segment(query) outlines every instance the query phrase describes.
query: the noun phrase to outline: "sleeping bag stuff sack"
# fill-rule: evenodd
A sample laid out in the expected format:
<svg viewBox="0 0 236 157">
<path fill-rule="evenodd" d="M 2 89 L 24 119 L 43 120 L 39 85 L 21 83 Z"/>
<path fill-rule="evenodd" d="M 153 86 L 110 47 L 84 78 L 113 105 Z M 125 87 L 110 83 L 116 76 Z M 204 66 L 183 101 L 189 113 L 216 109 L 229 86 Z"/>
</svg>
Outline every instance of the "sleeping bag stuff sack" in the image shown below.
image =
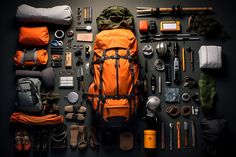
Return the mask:
<svg viewBox="0 0 236 157">
<path fill-rule="evenodd" d="M 130 29 L 130 27 L 120 27 L 116 27 L 114 23 L 110 22 L 110 28 L 106 21 L 106 27 L 100 27 L 105 28 L 100 31 L 96 36 L 94 46 L 93 66 L 94 76 L 94 80 L 90 86 L 88 92 L 88 98 L 92 103 L 93 108 L 96 114 L 101 121 L 110 126 L 115 127 L 120 127 L 125 125 L 135 114 L 139 103 L 138 98 L 138 87 L 137 85 L 139 73 L 138 59 L 137 44 L 137 40 L 134 34 Z M 131 14 L 128 9 L 121 7 L 115 6 L 107 8 L 111 10 L 109 14 L 113 16 L 112 18 L 116 19 L 116 13 L 112 14 L 111 12 L 118 12 L 119 16 L 126 16 L 128 12 L 130 17 Z M 102 21 L 98 20 L 100 18 L 97 18 L 97 22 L 100 25 Z M 108 21 L 109 19 L 109 15 L 105 17 L 108 19 L 102 19 Z M 120 25 L 121 21 L 116 21 L 116 23 Z M 133 19 L 133 16 L 129 18 Z M 118 18 L 121 20 L 123 18 Z"/>
<path fill-rule="evenodd" d="M 14 57 L 15 65 L 19 67 L 22 66 L 31 66 L 42 65 L 46 65 L 48 61 L 48 52 L 44 49 L 37 50 L 35 49 L 33 50 L 25 50 L 23 51 L 19 50 L 15 53 Z"/>
<path fill-rule="evenodd" d="M 25 4 L 23 4 L 17 7 L 16 17 L 18 21 L 26 23 L 36 23 L 40 22 L 64 25 L 70 25 L 72 22 L 72 11 L 70 6 L 66 5 L 55 6 L 50 8 L 36 8 L 32 6 Z"/>
<path fill-rule="evenodd" d="M 19 44 L 26 46 L 44 46 L 48 44 L 49 42 L 49 33 L 47 27 L 20 27 L 19 32 L 19 39 L 18 37 Z"/>
</svg>

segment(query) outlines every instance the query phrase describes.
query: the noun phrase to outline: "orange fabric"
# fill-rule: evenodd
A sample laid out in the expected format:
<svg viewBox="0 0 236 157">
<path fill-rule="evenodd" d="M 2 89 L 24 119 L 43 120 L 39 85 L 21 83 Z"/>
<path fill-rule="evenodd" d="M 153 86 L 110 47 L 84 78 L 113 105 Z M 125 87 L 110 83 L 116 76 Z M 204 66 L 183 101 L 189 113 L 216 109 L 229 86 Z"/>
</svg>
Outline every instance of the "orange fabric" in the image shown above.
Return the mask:
<svg viewBox="0 0 236 157">
<path fill-rule="evenodd" d="M 33 125 L 54 125 L 58 124 L 63 123 L 64 119 L 65 118 L 61 115 L 54 114 L 50 114 L 43 116 L 33 116 L 29 115 L 19 112 L 13 112 L 10 118 L 11 123 L 12 122 L 19 122 L 24 124 Z"/>
<path fill-rule="evenodd" d="M 18 66 L 30 66 L 39 65 L 43 65 L 47 64 L 48 60 L 48 54 L 46 50 L 44 49 L 40 49 L 42 50 L 36 50 L 34 56 L 35 54 L 35 58 L 32 58 L 32 60 L 25 61 L 24 59 L 25 53 L 24 51 L 18 50 L 15 55 L 14 57 L 15 65 Z"/>
<path fill-rule="evenodd" d="M 47 27 L 20 27 L 19 34 L 19 39 L 18 39 L 20 44 L 27 46 L 44 46 L 48 44 L 49 42 L 49 33 Z"/>
<path fill-rule="evenodd" d="M 93 60 L 95 61 L 102 57 L 104 49 L 106 51 L 106 56 L 115 56 L 115 49 L 118 49 L 118 56 L 126 56 L 128 48 L 131 56 L 137 56 L 137 41 L 135 36 L 131 30 L 123 29 L 113 29 L 111 30 L 104 30 L 97 34 L 94 46 L 94 56 Z M 103 68 L 102 77 L 103 81 L 102 94 L 104 95 L 115 96 L 117 91 L 117 84 L 116 63 L 116 59 L 106 59 L 103 64 Z M 120 58 L 118 61 L 119 66 L 118 71 L 118 91 L 119 91 L 118 95 L 130 95 L 133 88 L 132 83 L 132 78 L 130 70 L 130 64 L 128 59 Z M 106 99 L 104 106 L 104 111 L 103 115 L 104 119 L 114 116 L 122 116 L 128 118 L 129 116 L 129 103 L 127 99 L 121 99 L 117 100 L 113 99 Z M 100 74 L 100 64 L 94 64 L 94 82 L 90 86 L 88 92 L 89 94 L 93 94 L 98 95 L 99 93 L 100 79 L 101 72 Z M 139 72 L 139 68 L 137 64 L 133 62 L 134 78 L 134 84 L 136 84 L 138 79 Z M 93 97 L 93 108 L 97 110 L 97 103 L 100 99 L 97 97 Z M 134 102 L 138 102 L 132 98 L 132 114 L 134 111 Z M 102 110 L 99 108 L 99 112 Z"/>
</svg>

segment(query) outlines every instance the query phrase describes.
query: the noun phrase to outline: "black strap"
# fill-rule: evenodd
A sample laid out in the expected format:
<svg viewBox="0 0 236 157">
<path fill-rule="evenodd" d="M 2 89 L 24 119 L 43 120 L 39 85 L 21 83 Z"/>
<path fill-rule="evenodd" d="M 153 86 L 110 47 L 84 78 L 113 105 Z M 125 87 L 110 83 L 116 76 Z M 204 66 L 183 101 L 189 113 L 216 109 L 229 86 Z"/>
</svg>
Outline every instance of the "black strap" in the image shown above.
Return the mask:
<svg viewBox="0 0 236 157">
<path fill-rule="evenodd" d="M 113 95 L 103 95 L 95 94 L 91 94 L 85 93 L 87 94 L 83 94 L 89 97 L 98 97 L 100 99 L 128 99 L 128 97 L 132 96 L 130 95 L 117 95 L 119 96 Z"/>
<path fill-rule="evenodd" d="M 101 100 L 102 103 L 101 108 L 101 113 L 100 111 L 102 119 L 103 119 L 104 115 L 104 111 L 105 99 L 107 98 L 103 97 L 99 96 L 102 98 L 98 100 Z"/>
<path fill-rule="evenodd" d="M 99 97 L 98 95 L 99 99 L 97 103 L 97 112 L 99 112 L 99 110 L 101 99 L 102 94 L 103 82 L 102 74 L 103 72 L 103 64 L 105 60 L 106 54 L 106 48 L 103 52 L 102 57 L 99 59 L 101 59 L 100 66 L 100 70 L 99 68 L 100 74 L 100 78 L 99 93 Z"/>
<path fill-rule="evenodd" d="M 114 59 L 116 59 L 115 68 L 116 66 L 116 86 L 117 84 L 116 91 L 116 96 L 120 95 L 119 94 L 119 80 L 118 82 L 119 74 L 119 59 L 118 55 L 119 57 L 118 53 L 118 49 L 115 49 L 115 54 Z"/>
<path fill-rule="evenodd" d="M 134 90 L 135 85 L 134 84 L 134 78 L 135 74 L 134 76 L 133 62 L 131 59 L 129 59 L 130 67 L 129 65 L 132 80 L 132 84 L 131 97 L 128 98 L 129 104 L 130 104 L 129 117 L 131 117 L 132 111 L 132 102 Z M 127 49 L 127 56 L 130 58 L 131 58 L 130 55 L 131 57 L 130 52 L 130 51 L 131 50 Z M 135 101 L 134 102 L 135 104 Z"/>
<path fill-rule="evenodd" d="M 103 83 L 102 75 L 103 76 L 102 74 L 103 70 L 103 64 L 104 62 L 105 60 L 104 59 L 106 54 L 106 49 L 105 51 L 104 49 L 103 54 L 101 58 L 103 60 L 104 60 L 103 62 L 100 62 L 100 70 L 99 68 L 100 72 L 100 80 L 99 91 L 99 95 L 103 94 L 102 93 Z"/>
<path fill-rule="evenodd" d="M 129 61 L 133 61 L 137 60 L 137 58 L 130 55 L 122 56 L 119 55 L 119 54 L 116 56 L 105 56 L 98 59 L 92 62 L 92 64 L 100 64 L 102 61 L 102 64 L 105 60 L 112 59 L 120 59 L 120 58 L 124 59 L 128 59 Z"/>
</svg>

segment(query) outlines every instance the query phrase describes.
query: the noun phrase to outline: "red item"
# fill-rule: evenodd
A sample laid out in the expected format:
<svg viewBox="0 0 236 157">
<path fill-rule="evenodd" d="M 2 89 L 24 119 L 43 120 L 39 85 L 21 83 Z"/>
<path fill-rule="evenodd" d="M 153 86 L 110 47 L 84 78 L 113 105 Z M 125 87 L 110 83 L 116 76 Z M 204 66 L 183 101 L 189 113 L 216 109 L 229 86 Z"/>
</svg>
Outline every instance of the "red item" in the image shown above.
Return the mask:
<svg viewBox="0 0 236 157">
<path fill-rule="evenodd" d="M 139 29 L 140 33 L 147 33 L 148 31 L 148 20 L 140 20 L 139 23 Z"/>
</svg>

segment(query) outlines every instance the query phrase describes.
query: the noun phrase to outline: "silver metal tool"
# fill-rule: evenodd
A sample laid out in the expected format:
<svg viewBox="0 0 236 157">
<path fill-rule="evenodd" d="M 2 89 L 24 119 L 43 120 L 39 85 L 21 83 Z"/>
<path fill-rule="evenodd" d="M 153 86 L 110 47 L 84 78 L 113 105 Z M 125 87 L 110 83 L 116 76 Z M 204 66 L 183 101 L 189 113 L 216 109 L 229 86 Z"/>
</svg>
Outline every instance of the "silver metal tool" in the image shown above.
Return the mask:
<svg viewBox="0 0 236 157">
<path fill-rule="evenodd" d="M 76 27 L 76 31 L 84 31 L 91 32 L 92 31 L 92 27 L 89 25 L 87 26 L 78 26 Z"/>
<path fill-rule="evenodd" d="M 196 131 L 195 124 L 193 120 L 191 120 L 191 124 L 192 138 L 192 147 L 195 147 L 196 145 Z"/>
<path fill-rule="evenodd" d="M 158 78 L 158 93 L 161 94 L 162 92 L 162 80 L 160 75 Z"/>
<path fill-rule="evenodd" d="M 170 131 L 170 142 L 169 140 L 170 144 L 169 142 L 170 150 L 173 150 L 173 123 L 169 123 Z"/>
</svg>

